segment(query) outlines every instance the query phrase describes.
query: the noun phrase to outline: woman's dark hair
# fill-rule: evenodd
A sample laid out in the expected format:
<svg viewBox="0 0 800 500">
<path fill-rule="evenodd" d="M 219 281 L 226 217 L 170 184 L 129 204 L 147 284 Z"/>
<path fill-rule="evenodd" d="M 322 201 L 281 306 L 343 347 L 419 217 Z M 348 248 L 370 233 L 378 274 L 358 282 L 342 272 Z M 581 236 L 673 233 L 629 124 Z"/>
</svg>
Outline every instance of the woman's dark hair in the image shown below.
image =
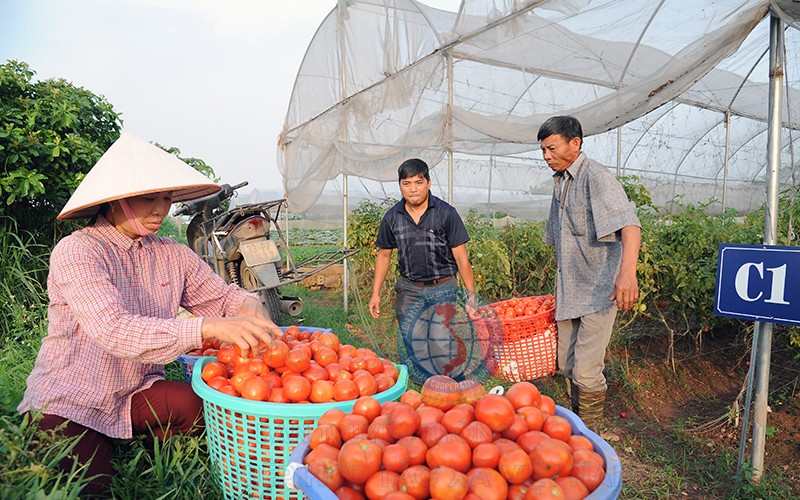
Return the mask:
<svg viewBox="0 0 800 500">
<path fill-rule="evenodd" d="M 540 127 L 537 136 L 537 140 L 541 141 L 553 135 L 560 135 L 568 142 L 575 137 L 579 138 L 583 143 L 583 133 L 581 124 L 577 119 L 571 116 L 555 116 L 546 120 Z"/>
<path fill-rule="evenodd" d="M 429 167 L 423 160 L 416 158 L 404 161 L 399 167 L 398 170 L 399 181 L 421 175 L 427 180 L 430 181 L 429 171 Z"/>
</svg>

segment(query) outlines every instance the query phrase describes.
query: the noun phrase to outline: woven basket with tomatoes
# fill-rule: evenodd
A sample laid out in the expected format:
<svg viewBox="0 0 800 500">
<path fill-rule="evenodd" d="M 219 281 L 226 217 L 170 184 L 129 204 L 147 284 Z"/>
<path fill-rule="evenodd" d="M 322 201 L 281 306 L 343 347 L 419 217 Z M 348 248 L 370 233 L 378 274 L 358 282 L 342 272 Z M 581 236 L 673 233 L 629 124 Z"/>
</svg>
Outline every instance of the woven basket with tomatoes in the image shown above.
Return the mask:
<svg viewBox="0 0 800 500">
<path fill-rule="evenodd" d="M 547 295 L 514 298 L 493 303 L 479 310 L 473 319 L 487 365 L 491 367 L 494 375 L 499 378 L 513 382 L 532 380 L 552 375 L 556 369 L 557 332 L 554 319 L 555 307 L 555 297 Z"/>
</svg>

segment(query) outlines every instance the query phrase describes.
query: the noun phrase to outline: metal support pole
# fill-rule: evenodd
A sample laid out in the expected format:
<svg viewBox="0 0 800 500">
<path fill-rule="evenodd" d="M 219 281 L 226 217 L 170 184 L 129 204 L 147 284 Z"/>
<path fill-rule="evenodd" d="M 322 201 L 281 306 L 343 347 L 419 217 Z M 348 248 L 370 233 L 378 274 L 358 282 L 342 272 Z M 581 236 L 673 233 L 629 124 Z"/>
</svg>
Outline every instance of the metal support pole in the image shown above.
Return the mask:
<svg viewBox="0 0 800 500">
<path fill-rule="evenodd" d="M 774 246 L 777 242 L 778 195 L 778 175 L 780 160 L 781 107 L 781 92 L 784 69 L 783 53 L 784 49 L 783 24 L 779 17 L 770 15 L 770 63 L 769 116 L 767 159 L 767 200 L 765 205 L 764 244 Z M 752 449 L 752 464 L 754 481 L 760 479 L 763 471 L 766 430 L 772 332 L 772 323 L 763 323 L 758 341 L 757 361 L 755 371 L 755 394 Z"/>
<path fill-rule="evenodd" d="M 621 127 L 617 127 L 617 131 L 617 176 L 619 177 L 622 171 L 621 160 Z"/>
<path fill-rule="evenodd" d="M 454 166 L 453 149 L 453 118 L 452 114 L 453 102 L 453 82 L 454 72 L 452 58 L 451 54 L 448 51 L 447 58 L 448 90 L 448 97 L 447 126 L 449 167 L 448 180 L 448 202 L 451 206 L 453 203 L 453 170 Z"/>
<path fill-rule="evenodd" d="M 345 16 L 344 9 L 347 9 L 346 2 L 339 0 L 337 8 L 337 19 L 339 36 L 340 62 L 340 78 L 341 82 L 340 89 L 340 101 L 344 101 L 346 97 L 346 78 L 347 74 L 346 69 L 345 28 L 344 20 Z M 345 158 L 343 167 L 343 246 L 346 251 L 349 245 L 348 236 L 348 176 L 346 172 L 346 164 L 347 160 Z M 342 278 L 343 288 L 343 309 L 346 315 L 349 309 L 349 272 L 348 259 L 343 259 L 343 274 Z"/>
<path fill-rule="evenodd" d="M 726 137 L 725 148 L 723 179 L 722 206 L 722 213 L 727 209 L 727 189 L 729 165 L 730 139 L 731 118 L 730 111 L 726 111 L 725 116 Z"/>
</svg>

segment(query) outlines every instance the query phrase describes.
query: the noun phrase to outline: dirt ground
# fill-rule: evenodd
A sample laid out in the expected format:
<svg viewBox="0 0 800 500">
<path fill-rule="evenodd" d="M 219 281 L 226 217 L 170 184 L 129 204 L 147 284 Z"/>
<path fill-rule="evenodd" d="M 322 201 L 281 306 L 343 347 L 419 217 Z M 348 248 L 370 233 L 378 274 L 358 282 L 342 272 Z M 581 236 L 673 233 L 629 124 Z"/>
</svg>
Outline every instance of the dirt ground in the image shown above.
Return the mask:
<svg viewBox="0 0 800 500">
<path fill-rule="evenodd" d="M 673 468 L 676 475 L 687 479 L 676 488 L 684 498 L 730 498 L 731 490 L 719 484 L 732 486 L 739 449 L 744 403 L 744 383 L 749 363 L 749 345 L 732 344 L 729 336 L 719 338 L 707 337 L 700 351 L 693 344 L 676 350 L 675 370 L 666 361 L 666 349 L 657 342 L 642 339 L 628 344 L 636 347 L 613 345 L 609 354 L 608 432 L 620 440 L 611 443 L 620 456 L 623 469 L 623 498 L 639 498 L 639 492 L 657 492 L 659 478 L 673 476 L 664 468 Z M 800 365 L 778 341 L 772 344 L 769 408 L 764 462 L 765 470 L 777 470 L 794 484 L 793 494 L 800 494 Z M 659 444 L 667 448 L 674 446 L 666 455 L 672 458 L 660 463 L 648 449 Z M 720 458 L 724 450 L 732 452 L 732 463 L 724 463 Z M 752 433 L 750 430 L 744 459 L 749 462 Z M 676 441 L 674 429 L 685 429 L 682 439 Z M 731 411 L 738 396 L 740 412 Z M 720 474 L 730 474 L 730 481 L 720 481 Z M 651 493 L 641 497 L 671 498 Z"/>
</svg>

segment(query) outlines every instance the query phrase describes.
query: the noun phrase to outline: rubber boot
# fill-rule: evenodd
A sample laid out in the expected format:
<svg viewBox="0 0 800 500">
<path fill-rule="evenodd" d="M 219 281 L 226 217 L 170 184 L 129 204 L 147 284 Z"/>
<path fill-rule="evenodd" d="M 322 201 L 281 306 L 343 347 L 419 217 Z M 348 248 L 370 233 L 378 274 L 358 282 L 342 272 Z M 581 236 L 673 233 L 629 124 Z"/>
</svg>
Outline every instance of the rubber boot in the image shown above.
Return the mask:
<svg viewBox="0 0 800 500">
<path fill-rule="evenodd" d="M 573 385 L 573 393 L 578 392 L 578 414 L 586 426 L 591 430 L 597 432 L 603 416 L 606 392 L 605 390 L 589 392 L 587 391 L 576 391 L 577 387 Z"/>
<path fill-rule="evenodd" d="M 579 414 L 579 388 L 573 384 L 571 379 L 565 377 L 566 387 L 566 392 L 571 404 L 571 409 L 574 414 Z"/>
</svg>

